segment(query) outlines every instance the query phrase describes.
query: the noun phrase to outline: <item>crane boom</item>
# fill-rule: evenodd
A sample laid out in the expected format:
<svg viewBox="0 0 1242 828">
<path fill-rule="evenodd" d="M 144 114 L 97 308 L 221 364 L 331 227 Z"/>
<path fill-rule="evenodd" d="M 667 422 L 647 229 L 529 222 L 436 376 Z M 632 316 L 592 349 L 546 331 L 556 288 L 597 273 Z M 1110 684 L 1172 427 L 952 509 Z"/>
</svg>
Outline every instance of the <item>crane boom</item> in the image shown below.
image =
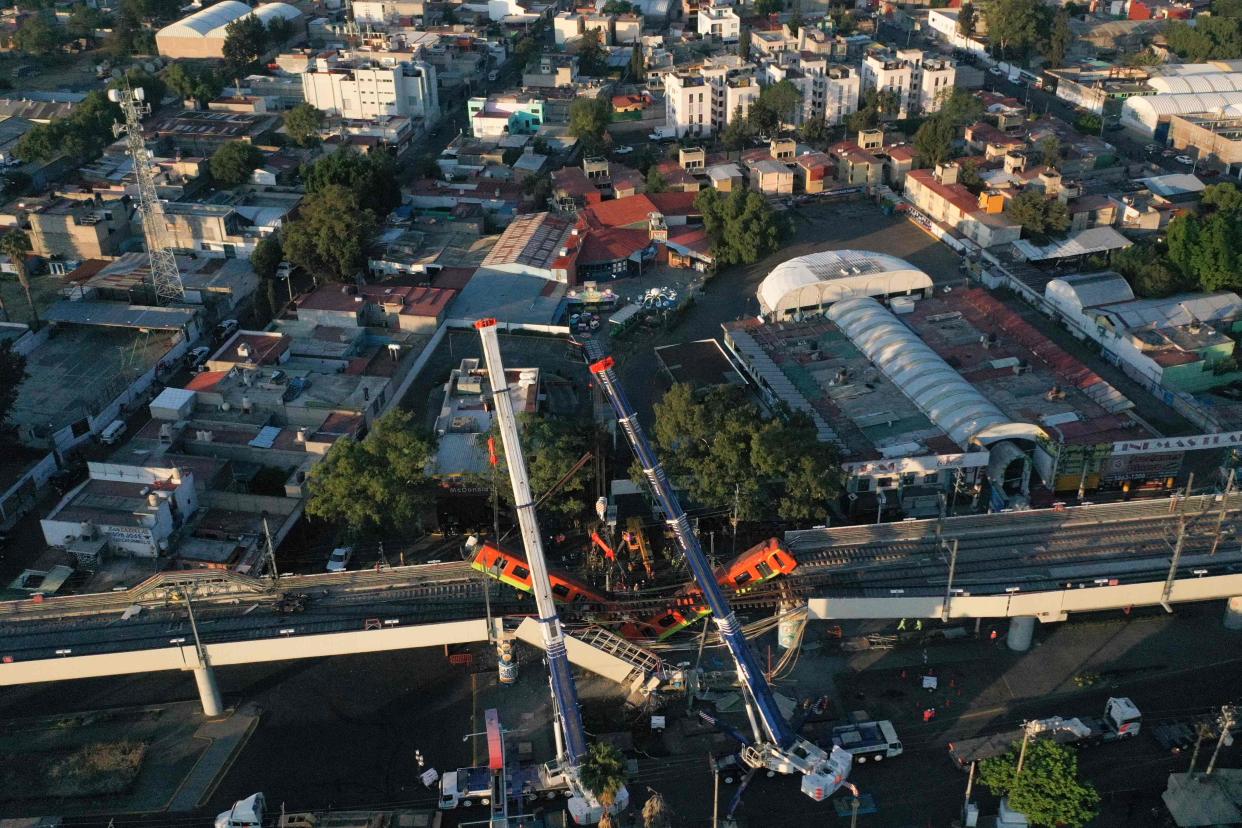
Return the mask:
<svg viewBox="0 0 1242 828">
<path fill-rule="evenodd" d="M 553 700 L 564 741 L 565 758 L 570 766 L 577 767 L 586 752 L 586 742 L 576 690 L 568 660 L 565 638 L 558 615 L 546 564 L 540 531 L 535 512 L 535 505 L 500 352 L 495 319 L 481 319 L 474 324 L 480 335 L 494 403 L 496 419 L 506 456 L 509 475 L 514 495 L 519 526 L 531 575 L 532 592 L 536 601 L 537 616 L 547 655 Z"/>
<path fill-rule="evenodd" d="M 759 744 L 743 749 L 742 759 L 752 767 L 764 767 L 778 772 L 803 774 L 802 791 L 817 800 L 824 799 L 843 785 L 851 764 L 851 755 L 835 746 L 830 753 L 797 735 L 780 713 L 773 692 L 748 644 L 710 564 L 662 468 L 615 373 L 613 358 L 604 355 L 597 341 L 588 341 L 585 346 L 590 368 L 610 403 L 674 535 L 677 545 L 686 559 L 696 582 L 712 612 L 722 638 L 735 662 L 743 688 L 753 700 L 763 732 L 757 734 Z"/>
</svg>

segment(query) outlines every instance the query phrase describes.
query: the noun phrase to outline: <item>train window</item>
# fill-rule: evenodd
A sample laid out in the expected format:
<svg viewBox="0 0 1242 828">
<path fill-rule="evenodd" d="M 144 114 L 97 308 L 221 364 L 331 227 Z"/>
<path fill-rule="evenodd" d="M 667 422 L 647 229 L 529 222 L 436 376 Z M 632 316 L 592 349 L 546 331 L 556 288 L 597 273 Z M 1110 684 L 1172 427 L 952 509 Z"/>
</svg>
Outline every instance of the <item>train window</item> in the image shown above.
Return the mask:
<svg viewBox="0 0 1242 828">
<path fill-rule="evenodd" d="M 524 580 L 528 578 L 530 574 L 530 570 L 523 566 L 514 564 L 512 573 L 513 577 Z"/>
<path fill-rule="evenodd" d="M 552 592 L 557 596 L 561 598 L 568 598 L 570 591 L 569 587 L 561 583 L 554 583 L 552 586 Z"/>
<path fill-rule="evenodd" d="M 759 561 L 757 564 L 757 568 L 762 579 L 767 579 L 773 576 L 773 571 L 766 561 Z"/>
<path fill-rule="evenodd" d="M 672 614 L 668 614 L 657 621 L 658 626 L 665 628 L 671 626 L 677 622 L 676 616 Z"/>
<path fill-rule="evenodd" d="M 734 578 L 734 581 L 737 586 L 741 586 L 751 580 L 752 577 L 749 571 L 743 571 Z"/>
</svg>

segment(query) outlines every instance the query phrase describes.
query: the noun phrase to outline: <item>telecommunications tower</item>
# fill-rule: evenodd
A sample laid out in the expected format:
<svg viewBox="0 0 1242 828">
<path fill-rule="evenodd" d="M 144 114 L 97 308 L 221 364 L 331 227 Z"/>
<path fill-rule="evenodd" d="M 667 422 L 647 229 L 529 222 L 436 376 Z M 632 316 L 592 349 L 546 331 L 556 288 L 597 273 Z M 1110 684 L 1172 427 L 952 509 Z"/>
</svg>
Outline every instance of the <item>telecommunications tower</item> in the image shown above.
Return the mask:
<svg viewBox="0 0 1242 828">
<path fill-rule="evenodd" d="M 125 134 L 129 154 L 132 158 L 139 191 L 139 209 L 142 215 L 144 234 L 157 302 L 167 304 L 184 301 L 185 292 L 173 251 L 167 236 L 164 213 L 156 190 L 156 170 L 151 156 L 144 143 L 141 125 L 141 116 L 150 112 L 151 106 L 145 102 L 144 90 L 140 87 L 130 89 L 127 84 L 125 88 L 108 90 L 108 98 L 121 107 L 126 122 L 113 124 L 114 136 Z"/>
</svg>

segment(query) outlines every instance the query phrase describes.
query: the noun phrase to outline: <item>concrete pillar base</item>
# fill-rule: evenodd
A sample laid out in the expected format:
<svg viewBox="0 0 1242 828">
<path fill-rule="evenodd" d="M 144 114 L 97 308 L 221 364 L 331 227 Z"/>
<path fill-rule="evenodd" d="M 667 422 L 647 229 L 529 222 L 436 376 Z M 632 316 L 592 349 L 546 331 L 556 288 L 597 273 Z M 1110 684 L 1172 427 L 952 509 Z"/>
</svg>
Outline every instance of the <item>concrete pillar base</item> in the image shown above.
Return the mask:
<svg viewBox="0 0 1242 828">
<path fill-rule="evenodd" d="M 193 669 L 196 682 L 204 715 L 210 719 L 221 715 L 223 711 L 222 699 L 215 679 L 213 670 L 208 664 Z"/>
<path fill-rule="evenodd" d="M 1226 629 L 1233 630 L 1242 630 L 1242 596 L 1228 598 L 1226 605 L 1224 619 L 1224 625 Z"/>
<path fill-rule="evenodd" d="M 782 602 L 778 608 L 778 614 L 784 616 L 778 621 L 777 638 L 778 647 L 782 650 L 788 650 L 793 648 L 800 638 L 803 627 L 808 619 L 805 613 L 794 614 L 800 605 L 805 611 L 805 605 L 792 602 Z"/>
<path fill-rule="evenodd" d="M 1006 639 L 1007 648 L 1017 652 L 1025 652 L 1031 648 L 1036 622 L 1036 618 L 1029 616 L 1011 617 Z"/>
</svg>

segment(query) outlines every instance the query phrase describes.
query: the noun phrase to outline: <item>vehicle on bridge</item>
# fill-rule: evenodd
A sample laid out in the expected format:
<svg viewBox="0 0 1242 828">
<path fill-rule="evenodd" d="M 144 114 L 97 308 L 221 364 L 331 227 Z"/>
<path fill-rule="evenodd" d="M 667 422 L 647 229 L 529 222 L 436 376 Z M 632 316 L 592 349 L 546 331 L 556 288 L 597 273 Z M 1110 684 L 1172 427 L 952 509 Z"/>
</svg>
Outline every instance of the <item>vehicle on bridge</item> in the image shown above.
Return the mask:
<svg viewBox="0 0 1242 828">
<path fill-rule="evenodd" d="M 1033 737 L 1053 739 L 1059 743 L 1085 747 L 1130 738 L 1139 734 L 1141 726 L 1141 711 L 1128 697 L 1113 697 L 1108 699 L 1102 716 L 1082 716 L 1068 719 L 1058 716 L 1028 722 L 1025 727 Z M 1021 727 L 1007 732 L 955 741 L 949 744 L 950 755 L 961 769 L 966 769 L 974 762 L 1004 754 L 1012 744 L 1020 743 L 1024 737 L 1025 730 Z"/>
</svg>

